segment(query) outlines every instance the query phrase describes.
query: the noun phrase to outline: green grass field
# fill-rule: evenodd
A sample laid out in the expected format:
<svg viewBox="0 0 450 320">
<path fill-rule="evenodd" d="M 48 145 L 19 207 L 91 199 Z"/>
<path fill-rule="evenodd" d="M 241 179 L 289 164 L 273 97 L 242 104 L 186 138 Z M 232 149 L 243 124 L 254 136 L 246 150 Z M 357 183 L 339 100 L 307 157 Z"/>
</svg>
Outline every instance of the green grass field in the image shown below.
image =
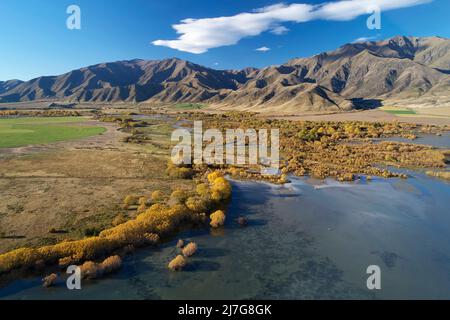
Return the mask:
<svg viewBox="0 0 450 320">
<path fill-rule="evenodd" d="M 78 139 L 100 134 L 107 130 L 101 127 L 87 126 L 83 126 L 81 123 L 87 119 L 83 117 L 51 117 L 47 118 L 41 117 L 35 117 L 33 118 L 14 118 L 0 119 L 0 148 L 10 148 L 38 144 L 43 144 L 53 142 Z"/>
<path fill-rule="evenodd" d="M 382 110 L 391 114 L 398 115 L 416 115 L 417 113 L 417 112 L 411 109 L 395 108 L 382 108 Z"/>
</svg>

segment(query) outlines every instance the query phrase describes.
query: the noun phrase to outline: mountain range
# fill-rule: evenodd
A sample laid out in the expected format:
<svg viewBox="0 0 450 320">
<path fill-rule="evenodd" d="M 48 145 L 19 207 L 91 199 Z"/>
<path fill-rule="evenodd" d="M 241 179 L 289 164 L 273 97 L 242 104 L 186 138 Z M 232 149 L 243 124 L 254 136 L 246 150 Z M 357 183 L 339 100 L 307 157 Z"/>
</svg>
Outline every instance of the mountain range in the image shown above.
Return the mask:
<svg viewBox="0 0 450 320">
<path fill-rule="evenodd" d="M 345 111 L 357 108 L 375 107 L 382 104 L 421 106 L 450 105 L 450 39 L 438 37 L 413 37 L 397 36 L 386 40 L 345 44 L 336 50 L 319 54 L 309 58 L 295 58 L 281 65 L 259 69 L 251 68 L 240 70 L 216 70 L 176 58 L 163 60 L 134 60 L 103 63 L 72 71 L 62 75 L 41 77 L 25 82 L 18 80 L 0 81 L 0 103 L 36 101 L 85 102 L 124 102 L 161 104 L 200 103 L 215 109 L 261 111 L 280 113 L 293 113 L 309 111 Z"/>
</svg>

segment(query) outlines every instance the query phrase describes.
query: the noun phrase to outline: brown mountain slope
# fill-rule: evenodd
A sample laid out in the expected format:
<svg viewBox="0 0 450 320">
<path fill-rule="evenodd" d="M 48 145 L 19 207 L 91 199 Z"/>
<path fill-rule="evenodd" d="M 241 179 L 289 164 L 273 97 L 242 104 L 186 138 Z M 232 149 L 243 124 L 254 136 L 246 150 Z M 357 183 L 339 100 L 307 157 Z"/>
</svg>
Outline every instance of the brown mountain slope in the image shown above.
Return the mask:
<svg viewBox="0 0 450 320">
<path fill-rule="evenodd" d="M 13 89 L 22 83 L 22 81 L 18 80 L 11 80 L 7 81 L 0 81 L 0 94 L 4 93 L 5 92 L 9 91 Z"/>
<path fill-rule="evenodd" d="M 158 61 L 134 60 L 100 64 L 72 71 L 60 76 L 42 77 L 26 82 L 14 81 L 0 82 L 0 102 L 16 102 L 42 100 L 60 100 L 74 102 L 142 102 L 171 104 L 182 102 L 206 103 L 212 108 L 291 113 L 302 111 L 331 111 L 348 110 L 365 104 L 365 101 L 412 101 L 417 104 L 447 103 L 446 96 L 450 96 L 450 39 L 435 37 L 421 38 L 399 36 L 383 41 L 347 44 L 334 51 L 324 53 L 308 58 L 293 59 L 282 65 L 259 69 L 249 68 L 237 71 L 225 70 L 216 70 L 178 59 L 170 59 Z"/>
</svg>

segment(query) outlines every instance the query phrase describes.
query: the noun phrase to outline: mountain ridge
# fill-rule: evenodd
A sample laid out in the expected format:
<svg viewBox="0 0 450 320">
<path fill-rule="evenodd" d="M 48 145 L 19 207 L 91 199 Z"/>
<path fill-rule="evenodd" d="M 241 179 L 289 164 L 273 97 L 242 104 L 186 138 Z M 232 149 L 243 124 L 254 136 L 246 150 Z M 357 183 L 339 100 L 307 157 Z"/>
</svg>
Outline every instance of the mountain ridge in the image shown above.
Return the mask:
<svg viewBox="0 0 450 320">
<path fill-rule="evenodd" d="M 236 109 L 273 112 L 326 111 L 345 111 L 361 107 L 354 101 L 386 101 L 394 103 L 403 99 L 416 99 L 414 103 L 428 105 L 432 102 L 450 103 L 450 99 L 442 100 L 450 90 L 450 39 L 438 37 L 415 37 L 397 36 L 390 39 L 346 44 L 333 51 L 324 52 L 309 58 L 294 58 L 281 65 L 270 66 L 260 69 L 250 67 L 240 70 L 217 70 L 176 58 L 157 60 L 136 59 L 102 63 L 70 71 L 62 75 L 38 77 L 29 81 L 12 80 L 0 82 L 0 102 L 21 102 L 54 100 L 70 102 L 121 102 L 171 104 L 182 103 L 203 103 L 214 109 Z"/>
</svg>

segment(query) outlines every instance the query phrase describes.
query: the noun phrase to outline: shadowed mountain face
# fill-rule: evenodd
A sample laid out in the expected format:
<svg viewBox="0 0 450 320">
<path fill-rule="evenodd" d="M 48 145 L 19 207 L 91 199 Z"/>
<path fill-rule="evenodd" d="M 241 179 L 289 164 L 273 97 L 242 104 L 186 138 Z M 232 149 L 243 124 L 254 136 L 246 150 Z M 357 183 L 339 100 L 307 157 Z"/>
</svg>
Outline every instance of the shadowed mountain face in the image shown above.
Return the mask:
<svg viewBox="0 0 450 320">
<path fill-rule="evenodd" d="M 336 50 L 311 57 L 293 59 L 282 65 L 260 69 L 249 68 L 238 71 L 219 71 L 177 59 L 157 61 L 134 60 L 100 64 L 72 71 L 60 76 L 42 77 L 26 82 L 15 80 L 0 82 L 0 102 L 17 102 L 41 100 L 55 100 L 75 102 L 129 102 L 172 103 L 189 102 L 209 104 L 212 108 L 291 113 L 302 111 L 336 111 L 378 105 L 373 101 L 385 100 L 414 99 L 415 103 L 422 101 L 437 101 L 437 97 L 448 95 L 450 86 L 450 40 L 437 37 L 422 38 L 398 36 L 384 41 L 347 44 Z"/>
<path fill-rule="evenodd" d="M 0 95 L 4 93 L 13 89 L 22 83 L 23 83 L 22 81 L 18 80 L 10 80 L 8 81 L 0 81 Z"/>
</svg>

